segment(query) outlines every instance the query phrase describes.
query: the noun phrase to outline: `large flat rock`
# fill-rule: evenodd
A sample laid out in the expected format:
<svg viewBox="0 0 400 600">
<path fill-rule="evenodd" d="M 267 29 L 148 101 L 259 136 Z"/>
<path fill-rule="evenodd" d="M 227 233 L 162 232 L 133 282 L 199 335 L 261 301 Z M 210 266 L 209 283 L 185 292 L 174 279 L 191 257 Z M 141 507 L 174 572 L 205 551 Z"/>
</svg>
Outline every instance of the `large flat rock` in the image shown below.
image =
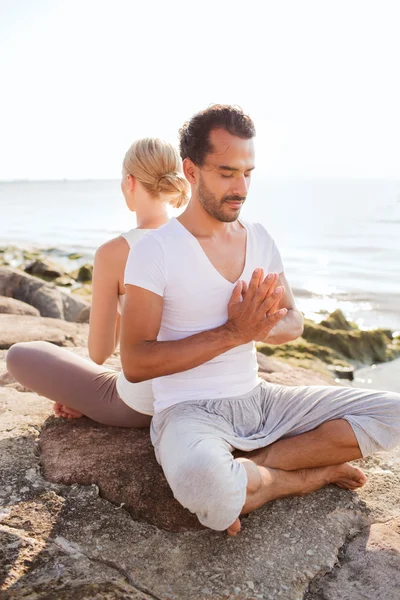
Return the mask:
<svg viewBox="0 0 400 600">
<path fill-rule="evenodd" d="M 52 415 L 52 402 L 29 392 L 20 392 L 9 383 L 0 384 L 0 599 L 59 600 L 106 600 L 122 599 L 145 600 L 277 600 L 378 600 L 397 600 L 400 568 L 398 546 L 400 470 L 400 449 L 360 461 L 369 478 L 368 484 L 356 494 L 331 486 L 309 496 L 272 502 L 242 520 L 242 532 L 235 538 L 199 527 L 196 520 L 174 500 L 154 456 L 147 432 L 101 426 L 85 418 L 74 421 L 57 420 Z M 285 377 L 292 382 L 293 370 L 275 363 L 262 363 L 267 377 Z M 296 382 L 312 383 L 309 372 L 294 370 Z M 69 349 L 86 357 L 87 350 L 78 345 Z M 0 366 L 4 363 L 5 351 L 0 351 Z M 118 357 L 112 357 L 113 364 L 118 367 Z"/>
<path fill-rule="evenodd" d="M 59 319 L 22 315 L 0 314 L 0 349 L 7 349 L 15 343 L 41 340 L 51 342 L 60 346 L 85 346 L 88 334 L 88 325 L 69 322 Z"/>
</svg>

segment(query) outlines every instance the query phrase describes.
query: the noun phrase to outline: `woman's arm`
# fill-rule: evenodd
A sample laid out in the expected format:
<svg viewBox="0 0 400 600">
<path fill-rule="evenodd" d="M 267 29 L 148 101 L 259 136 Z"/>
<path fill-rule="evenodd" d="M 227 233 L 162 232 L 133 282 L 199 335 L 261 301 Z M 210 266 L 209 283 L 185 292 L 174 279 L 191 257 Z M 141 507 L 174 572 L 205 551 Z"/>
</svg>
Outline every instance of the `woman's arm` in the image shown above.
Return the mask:
<svg viewBox="0 0 400 600">
<path fill-rule="evenodd" d="M 129 250 L 128 244 L 121 236 L 102 245 L 96 252 L 94 262 L 92 285 L 92 302 L 89 331 L 88 346 L 90 358 L 98 364 L 103 364 L 114 352 L 119 342 L 120 324 L 120 316 L 118 312 L 118 299 L 123 283 L 124 272 Z"/>
</svg>

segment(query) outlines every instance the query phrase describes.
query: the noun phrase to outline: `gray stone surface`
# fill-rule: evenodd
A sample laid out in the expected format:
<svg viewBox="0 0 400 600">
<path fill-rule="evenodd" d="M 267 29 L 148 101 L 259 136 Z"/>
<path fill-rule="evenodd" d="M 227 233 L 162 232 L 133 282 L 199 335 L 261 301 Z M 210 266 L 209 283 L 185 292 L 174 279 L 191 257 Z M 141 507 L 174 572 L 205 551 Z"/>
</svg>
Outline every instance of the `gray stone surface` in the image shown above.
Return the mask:
<svg viewBox="0 0 400 600">
<path fill-rule="evenodd" d="M 86 419 L 66 422 L 52 418 L 51 402 L 32 393 L 17 391 L 10 382 L 0 386 L 0 599 L 59 600 L 125 599 L 194 600 L 334 600 L 397 600 L 399 564 L 399 524 L 400 450 L 382 454 L 361 462 L 369 477 L 369 483 L 356 494 L 331 486 L 312 495 L 272 502 L 242 520 L 242 532 L 235 538 L 204 529 L 194 530 L 187 525 L 177 532 L 168 530 L 168 522 L 160 521 L 159 505 L 167 502 L 175 519 L 180 509 L 171 496 L 167 499 L 164 479 L 153 458 L 146 433 L 99 426 Z M 59 483 L 48 481 L 43 477 L 50 468 L 59 473 Z M 0 371 L 4 367 L 5 351 L 0 351 Z M 282 371 L 270 371 L 269 375 L 290 373 L 285 367 Z M 86 349 L 77 346 L 73 351 L 85 355 Z"/>
<path fill-rule="evenodd" d="M 30 341 L 41 340 L 48 341 L 60 346 L 66 346 L 70 345 L 83 346 L 87 338 L 88 330 L 88 325 L 67 322 L 62 320 L 42 317 L 12 315 L 8 314 L 0 314 L 0 349 L 7 349 L 15 343 L 23 341 Z"/>
<path fill-rule="evenodd" d="M 37 309 L 42 317 L 56 318 L 74 322 L 88 322 L 90 309 L 90 305 L 80 297 L 77 297 L 62 291 L 53 284 L 45 282 L 38 278 L 30 275 L 22 271 L 8 267 L 0 267 L 0 295 L 13 298 L 29 304 Z"/>
<path fill-rule="evenodd" d="M 40 312 L 32 306 L 24 302 L 15 299 L 10 297 L 0 296 L 0 313 L 5 314 L 23 315 L 40 316 Z"/>
</svg>

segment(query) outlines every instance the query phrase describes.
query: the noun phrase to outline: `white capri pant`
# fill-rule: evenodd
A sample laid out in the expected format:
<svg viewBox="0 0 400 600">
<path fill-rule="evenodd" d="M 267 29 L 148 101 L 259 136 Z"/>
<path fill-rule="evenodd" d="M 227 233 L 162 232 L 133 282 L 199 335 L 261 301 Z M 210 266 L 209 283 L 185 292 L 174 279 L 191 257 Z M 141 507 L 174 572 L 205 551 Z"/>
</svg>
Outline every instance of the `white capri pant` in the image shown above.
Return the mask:
<svg viewBox="0 0 400 600">
<path fill-rule="evenodd" d="M 233 458 L 232 453 L 234 449 L 249 451 L 265 447 L 282 438 L 298 435 L 316 428 L 325 422 L 337 419 L 347 419 L 355 434 L 363 457 L 381 450 L 388 450 L 400 443 L 400 394 L 388 392 L 347 387 L 323 386 L 306 386 L 290 387 L 262 382 L 248 394 L 233 398 L 182 402 L 154 415 L 151 427 L 151 436 L 157 459 L 162 468 L 175 497 L 184 507 L 195 513 L 202 524 L 210 528 L 221 531 L 227 529 L 240 514 L 246 498 L 247 475 L 242 463 Z"/>
</svg>

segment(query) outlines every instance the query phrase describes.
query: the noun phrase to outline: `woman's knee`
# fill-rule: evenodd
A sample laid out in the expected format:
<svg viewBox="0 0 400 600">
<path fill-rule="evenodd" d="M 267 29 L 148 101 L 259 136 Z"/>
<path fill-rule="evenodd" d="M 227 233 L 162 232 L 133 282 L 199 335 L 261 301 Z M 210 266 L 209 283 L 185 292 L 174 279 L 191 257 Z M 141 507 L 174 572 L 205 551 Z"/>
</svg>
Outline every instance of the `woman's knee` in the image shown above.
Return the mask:
<svg viewBox="0 0 400 600">
<path fill-rule="evenodd" d="M 20 342 L 13 345 L 9 348 L 6 359 L 6 363 L 7 369 L 11 375 L 15 376 L 19 371 L 23 363 L 25 353 L 26 349 L 27 343 Z"/>
<path fill-rule="evenodd" d="M 41 351 L 51 344 L 47 342 L 37 341 L 31 342 L 20 342 L 12 345 L 8 351 L 6 359 L 6 365 L 9 372 L 15 379 L 19 380 L 20 375 L 28 370 L 32 361 L 32 360 L 39 350 Z"/>
</svg>

